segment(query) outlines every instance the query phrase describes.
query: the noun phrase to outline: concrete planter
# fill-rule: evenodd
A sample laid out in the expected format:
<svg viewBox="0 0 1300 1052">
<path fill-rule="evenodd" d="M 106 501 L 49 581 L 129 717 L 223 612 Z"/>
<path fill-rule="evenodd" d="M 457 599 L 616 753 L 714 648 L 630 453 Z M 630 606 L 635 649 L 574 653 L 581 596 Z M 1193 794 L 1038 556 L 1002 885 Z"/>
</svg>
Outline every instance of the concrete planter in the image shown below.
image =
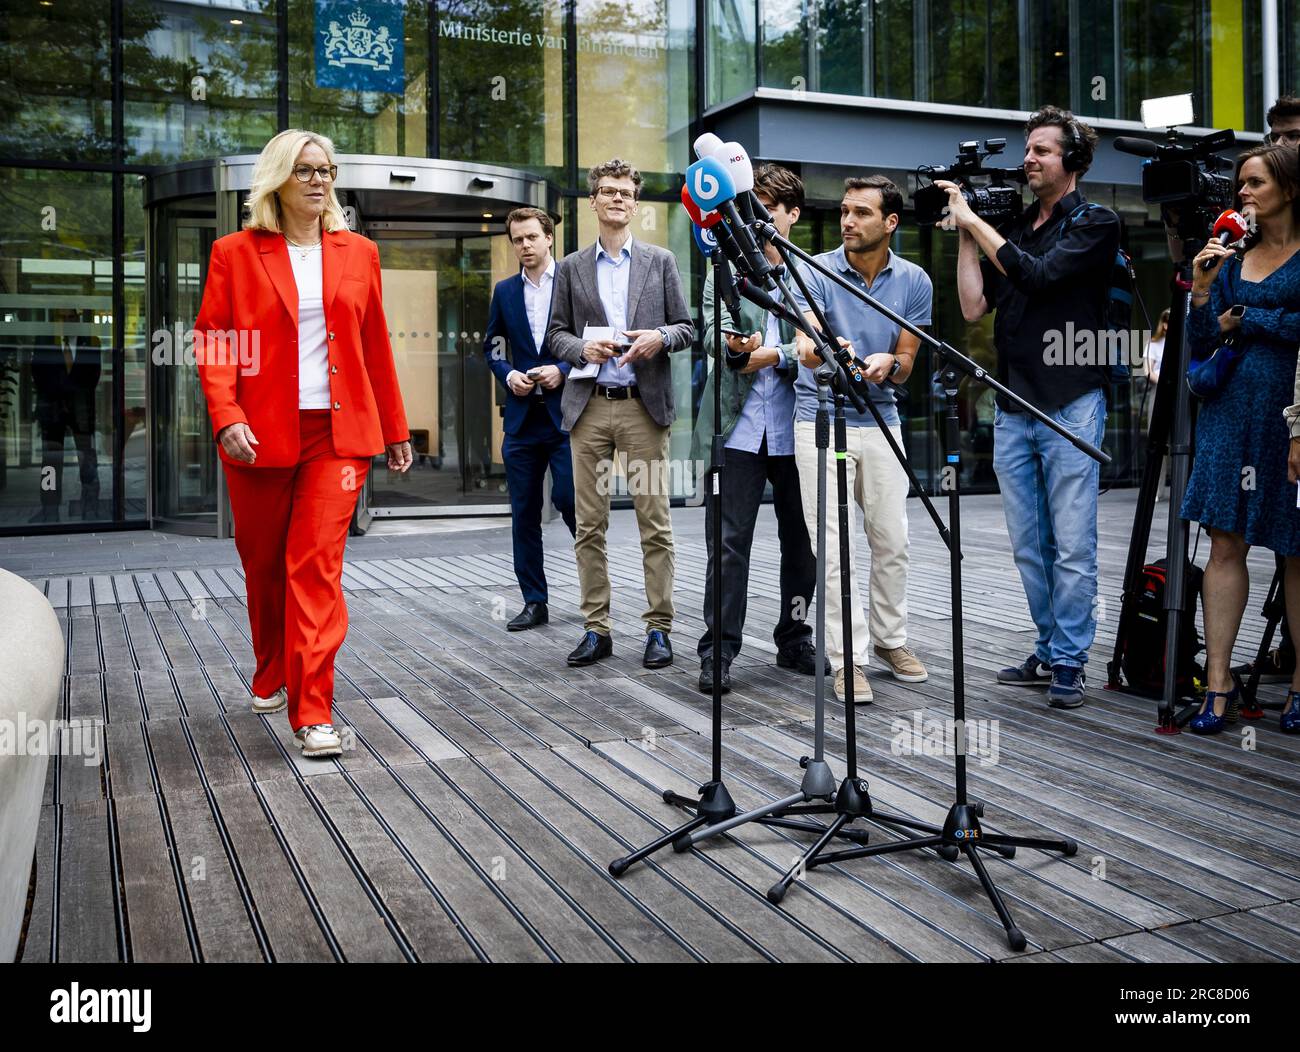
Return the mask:
<svg viewBox="0 0 1300 1052">
<path fill-rule="evenodd" d="M 50 752 L 46 743 L 59 741 L 50 731 L 60 697 L 64 658 L 64 641 L 56 615 L 46 598 L 26 581 L 0 569 L 0 963 L 14 960 L 23 918 Z"/>
</svg>

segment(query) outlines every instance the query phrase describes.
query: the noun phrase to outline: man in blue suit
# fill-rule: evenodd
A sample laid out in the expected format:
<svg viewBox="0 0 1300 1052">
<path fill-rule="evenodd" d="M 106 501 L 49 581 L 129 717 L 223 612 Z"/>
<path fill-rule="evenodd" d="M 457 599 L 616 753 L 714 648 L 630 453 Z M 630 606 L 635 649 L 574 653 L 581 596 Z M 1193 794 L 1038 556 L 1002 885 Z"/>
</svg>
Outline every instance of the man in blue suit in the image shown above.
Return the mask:
<svg viewBox="0 0 1300 1052">
<path fill-rule="evenodd" d="M 511 502 L 514 568 L 524 597 L 524 609 L 506 625 L 510 632 L 531 629 L 549 621 L 547 584 L 544 571 L 541 522 L 544 478 L 549 466 L 552 476 L 552 502 L 563 518 L 571 534 L 575 532 L 575 504 L 569 438 L 561 428 L 561 388 L 571 366 L 552 357 L 546 338 L 556 266 L 551 254 L 554 230 L 552 219 L 544 210 L 526 207 L 513 210 L 507 217 L 507 231 L 521 268 L 520 273 L 497 283 L 492 296 L 484 350 L 490 368 L 507 389 L 502 450 Z"/>
</svg>

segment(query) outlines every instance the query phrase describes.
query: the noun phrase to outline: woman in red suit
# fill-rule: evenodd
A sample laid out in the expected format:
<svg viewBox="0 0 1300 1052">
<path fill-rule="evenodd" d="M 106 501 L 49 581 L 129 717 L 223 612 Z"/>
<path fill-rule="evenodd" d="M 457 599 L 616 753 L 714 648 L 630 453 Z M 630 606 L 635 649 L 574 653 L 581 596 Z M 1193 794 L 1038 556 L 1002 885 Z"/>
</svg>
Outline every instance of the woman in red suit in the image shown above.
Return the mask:
<svg viewBox="0 0 1300 1052">
<path fill-rule="evenodd" d="M 244 568 L 256 669 L 252 684 L 254 712 L 271 713 L 287 706 L 291 725 L 305 756 L 340 756 L 342 743 L 331 722 L 335 656 L 346 635 L 347 614 L 340 580 L 348 526 L 371 458 L 386 449 L 389 469 L 406 472 L 412 461 L 409 433 L 381 300 L 380 262 L 374 242 L 349 232 L 333 186 L 337 172 L 330 140 L 310 132 L 290 129 L 269 140 L 255 167 L 243 231 L 215 241 L 195 333 L 195 356 L 228 486 L 238 550 Z"/>
</svg>

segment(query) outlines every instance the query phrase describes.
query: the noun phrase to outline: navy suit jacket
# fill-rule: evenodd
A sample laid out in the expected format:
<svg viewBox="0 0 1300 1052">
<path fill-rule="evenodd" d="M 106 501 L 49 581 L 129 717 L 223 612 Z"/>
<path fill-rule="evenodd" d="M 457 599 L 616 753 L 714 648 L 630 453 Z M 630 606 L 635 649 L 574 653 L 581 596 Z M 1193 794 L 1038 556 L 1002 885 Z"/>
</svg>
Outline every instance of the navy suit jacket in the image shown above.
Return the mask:
<svg viewBox="0 0 1300 1052">
<path fill-rule="evenodd" d="M 554 358 L 549 352 L 549 340 L 544 338 L 543 348 L 536 348 L 525 308 L 523 278 L 521 273 L 498 282 L 492 295 L 483 353 L 489 366 L 506 389 L 504 430 L 507 435 L 517 435 L 525 421 L 530 401 L 539 396 L 535 393 L 522 397 L 511 392 L 505 379 L 513 369 L 525 373 L 530 369 L 546 365 L 556 365 L 566 377 L 572 364 Z M 561 429 L 562 418 L 561 401 L 564 384 L 541 395 L 557 430 Z"/>
</svg>

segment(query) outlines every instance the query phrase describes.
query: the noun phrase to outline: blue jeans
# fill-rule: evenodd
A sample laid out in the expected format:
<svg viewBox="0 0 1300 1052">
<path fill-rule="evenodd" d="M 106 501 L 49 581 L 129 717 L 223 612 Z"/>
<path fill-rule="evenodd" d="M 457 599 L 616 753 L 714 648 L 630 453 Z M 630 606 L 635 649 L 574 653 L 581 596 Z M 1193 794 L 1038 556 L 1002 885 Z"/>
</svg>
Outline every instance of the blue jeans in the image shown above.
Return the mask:
<svg viewBox="0 0 1300 1052">
<path fill-rule="evenodd" d="M 1097 514 L 1099 465 L 1054 432 L 1024 413 L 1007 413 L 999 409 L 995 412 L 994 457 L 1012 549 L 1038 635 L 1035 652 L 1039 661 L 1055 666 L 1084 667 L 1095 632 L 1094 606 L 1097 588 Z M 1077 436 L 1100 448 L 1105 429 L 1106 405 L 1104 390 L 1099 389 L 1082 396 L 1053 414 L 1053 418 Z"/>
</svg>

